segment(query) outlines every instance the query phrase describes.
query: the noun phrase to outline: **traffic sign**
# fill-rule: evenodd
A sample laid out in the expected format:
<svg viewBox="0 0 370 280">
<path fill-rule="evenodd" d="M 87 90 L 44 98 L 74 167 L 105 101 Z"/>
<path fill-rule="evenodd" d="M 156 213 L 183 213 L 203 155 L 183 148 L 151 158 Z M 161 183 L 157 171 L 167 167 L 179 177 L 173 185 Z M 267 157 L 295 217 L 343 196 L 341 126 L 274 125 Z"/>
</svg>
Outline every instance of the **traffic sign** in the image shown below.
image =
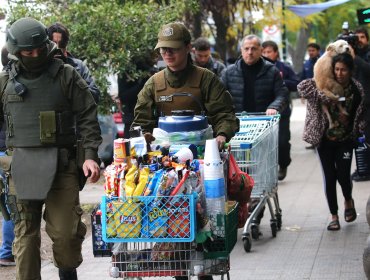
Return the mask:
<svg viewBox="0 0 370 280">
<path fill-rule="evenodd" d="M 357 15 L 359 24 L 366 24 L 370 23 L 370 6 L 369 8 L 359 9 L 357 9 Z"/>
</svg>

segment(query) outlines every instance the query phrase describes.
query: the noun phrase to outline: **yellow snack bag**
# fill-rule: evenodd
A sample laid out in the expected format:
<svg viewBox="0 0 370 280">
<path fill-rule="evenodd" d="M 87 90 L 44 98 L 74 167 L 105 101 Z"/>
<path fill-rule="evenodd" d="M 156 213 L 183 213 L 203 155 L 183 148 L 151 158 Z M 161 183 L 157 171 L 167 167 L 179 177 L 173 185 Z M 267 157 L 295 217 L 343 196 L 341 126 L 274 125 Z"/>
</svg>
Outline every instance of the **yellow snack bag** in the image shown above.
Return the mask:
<svg viewBox="0 0 370 280">
<path fill-rule="evenodd" d="M 128 171 L 125 177 L 125 189 L 126 197 L 130 197 L 133 196 L 136 186 L 135 180 L 138 173 L 138 167 L 134 163 Z"/>
<path fill-rule="evenodd" d="M 140 169 L 139 183 L 137 185 L 133 194 L 135 196 L 139 196 L 143 195 L 144 190 L 147 184 L 149 177 L 150 170 L 147 166 Z"/>
<path fill-rule="evenodd" d="M 119 211 L 115 212 L 114 218 L 116 222 L 117 232 L 117 238 L 136 238 L 140 236 L 141 228 L 141 210 L 140 203 L 132 203 L 125 201 L 127 202 L 119 202 L 120 204 Z"/>
</svg>

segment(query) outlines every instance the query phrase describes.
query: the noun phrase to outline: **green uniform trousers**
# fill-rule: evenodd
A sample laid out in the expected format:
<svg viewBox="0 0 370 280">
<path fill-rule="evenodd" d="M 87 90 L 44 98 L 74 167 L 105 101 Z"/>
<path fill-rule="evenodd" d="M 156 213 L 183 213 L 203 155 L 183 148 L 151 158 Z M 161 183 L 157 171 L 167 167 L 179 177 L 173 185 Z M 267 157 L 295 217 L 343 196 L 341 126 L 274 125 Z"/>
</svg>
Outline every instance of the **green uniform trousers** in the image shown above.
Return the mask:
<svg viewBox="0 0 370 280">
<path fill-rule="evenodd" d="M 13 245 L 13 252 L 16 262 L 16 280 L 37 280 L 41 279 L 41 264 L 40 247 L 41 241 L 40 230 L 43 207 L 45 205 L 43 216 L 46 223 L 45 229 L 53 243 L 53 253 L 54 263 L 56 267 L 67 270 L 77 268 L 82 262 L 82 256 L 81 252 L 83 239 L 86 233 L 86 226 L 81 221 L 81 216 L 83 212 L 80 206 L 79 197 L 79 190 L 76 164 L 74 160 L 69 160 L 68 166 L 63 167 L 59 167 L 52 186 L 45 200 L 17 200 L 17 208 L 19 212 L 20 220 L 15 222 L 15 239 Z M 10 194 L 15 192 L 12 181 L 10 187 Z"/>
</svg>

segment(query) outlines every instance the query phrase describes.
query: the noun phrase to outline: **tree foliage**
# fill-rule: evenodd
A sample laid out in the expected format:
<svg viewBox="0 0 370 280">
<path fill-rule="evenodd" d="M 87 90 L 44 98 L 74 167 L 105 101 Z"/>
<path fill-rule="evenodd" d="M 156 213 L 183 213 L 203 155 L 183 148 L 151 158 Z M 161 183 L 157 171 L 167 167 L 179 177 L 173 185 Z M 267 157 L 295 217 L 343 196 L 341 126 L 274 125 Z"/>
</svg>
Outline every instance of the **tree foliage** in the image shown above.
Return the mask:
<svg viewBox="0 0 370 280">
<path fill-rule="evenodd" d="M 47 26 L 55 22 L 60 22 L 67 26 L 71 34 L 71 38 L 68 48 L 74 56 L 85 59 L 103 94 L 100 109 L 104 111 L 110 107 L 111 98 L 107 93 L 108 85 L 107 76 L 112 73 L 119 73 L 133 79 L 148 74 L 137 69 L 135 62 L 138 58 L 145 57 L 151 58 L 156 55 L 153 50 L 157 40 L 158 31 L 161 25 L 174 21 L 181 21 L 185 12 L 196 8 L 196 1 L 180 0 L 155 1 L 95 0 L 82 0 L 78 1 L 70 0 L 36 0 L 30 5 L 30 1 L 20 0 L 8 0 L 9 8 L 7 12 L 7 17 L 10 24 L 20 17 L 30 16 L 39 20 Z"/>
<path fill-rule="evenodd" d="M 325 51 L 325 46 L 330 42 L 335 40 L 342 31 L 342 25 L 344 21 L 348 21 L 351 29 L 355 29 L 358 25 L 356 11 L 357 9 L 367 7 L 368 5 L 368 0 L 360 0 L 356 1 L 352 1 L 333 7 L 327 9 L 322 12 L 313 14 L 303 18 L 298 16 L 289 10 L 285 9 L 285 16 L 283 16 L 282 6 L 279 4 L 273 7 L 265 6 L 263 12 L 264 16 L 262 20 L 256 22 L 255 28 L 261 29 L 266 25 L 277 24 L 281 29 L 284 23 L 286 27 L 289 53 L 292 58 L 294 68 L 297 72 L 301 71 L 306 50 L 306 46 L 308 42 L 317 42 Z M 286 6 L 298 4 L 307 4 L 307 1 L 301 0 L 285 0 Z M 323 0 L 312 0 L 310 4 L 323 2 Z"/>
<path fill-rule="evenodd" d="M 242 37 L 250 32 L 253 28 L 253 23 L 249 20 L 252 12 L 266 6 L 272 6 L 274 1 L 275 0 L 199 0 L 200 9 L 198 14 L 196 14 L 192 21 L 194 38 L 206 34 L 206 30 L 209 30 L 215 39 L 216 44 L 215 48 L 223 59 L 235 56 L 236 54 L 238 42 Z M 212 19 L 213 23 L 209 20 Z"/>
</svg>

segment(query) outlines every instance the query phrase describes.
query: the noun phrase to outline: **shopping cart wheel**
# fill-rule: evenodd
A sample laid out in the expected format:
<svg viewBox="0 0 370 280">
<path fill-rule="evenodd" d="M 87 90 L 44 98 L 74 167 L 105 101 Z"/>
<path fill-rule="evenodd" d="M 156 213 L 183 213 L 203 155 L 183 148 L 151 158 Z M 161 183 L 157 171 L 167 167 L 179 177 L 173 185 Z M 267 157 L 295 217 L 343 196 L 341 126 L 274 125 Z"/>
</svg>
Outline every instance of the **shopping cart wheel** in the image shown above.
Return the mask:
<svg viewBox="0 0 370 280">
<path fill-rule="evenodd" d="M 259 226 L 257 225 L 252 225 L 251 227 L 251 231 L 252 237 L 254 240 L 258 240 L 260 235 Z"/>
<path fill-rule="evenodd" d="M 228 271 L 226 274 L 227 278 L 227 280 L 230 280 L 230 276 Z M 221 280 L 224 280 L 224 274 L 221 274 Z"/>
<path fill-rule="evenodd" d="M 251 234 L 247 233 L 243 236 L 243 241 L 244 249 L 246 252 L 250 252 L 251 250 L 251 244 L 252 244 L 250 235 Z"/>
<path fill-rule="evenodd" d="M 277 222 L 273 222 L 270 224 L 271 228 L 272 236 L 275 237 L 276 237 L 278 229 L 278 227 Z"/>
<path fill-rule="evenodd" d="M 277 228 L 280 232 L 282 225 L 282 216 L 281 211 L 280 213 L 276 213 L 275 215 L 277 222 Z"/>
<path fill-rule="evenodd" d="M 119 278 L 120 274 L 119 272 L 119 268 L 117 267 L 111 267 L 110 270 L 110 277 L 115 278 Z"/>
</svg>

